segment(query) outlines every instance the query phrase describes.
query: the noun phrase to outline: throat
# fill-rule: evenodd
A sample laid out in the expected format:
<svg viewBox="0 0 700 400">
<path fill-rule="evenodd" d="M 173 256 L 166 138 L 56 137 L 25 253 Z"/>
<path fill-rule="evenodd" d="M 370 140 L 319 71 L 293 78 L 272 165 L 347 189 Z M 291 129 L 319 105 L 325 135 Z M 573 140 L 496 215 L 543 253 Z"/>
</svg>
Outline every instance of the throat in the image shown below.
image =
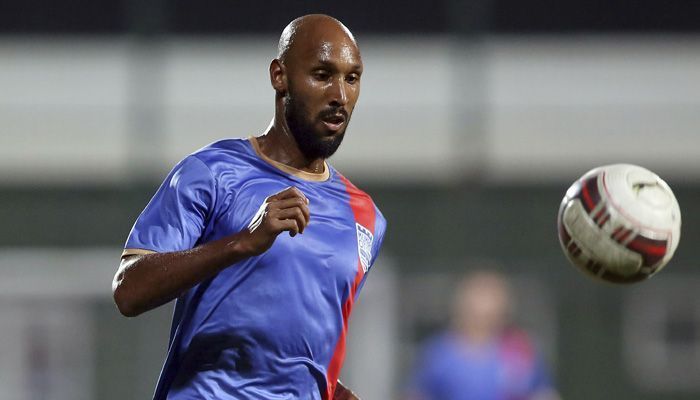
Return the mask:
<svg viewBox="0 0 700 400">
<path fill-rule="evenodd" d="M 259 137 L 250 137 L 250 140 L 257 154 L 269 163 L 289 173 L 309 180 L 322 181 L 327 180 L 330 174 L 325 160 L 319 159 L 309 161 L 299 153 L 297 157 L 294 157 L 295 152 L 285 151 L 285 147 L 284 142 L 279 143 L 267 134 Z"/>
</svg>

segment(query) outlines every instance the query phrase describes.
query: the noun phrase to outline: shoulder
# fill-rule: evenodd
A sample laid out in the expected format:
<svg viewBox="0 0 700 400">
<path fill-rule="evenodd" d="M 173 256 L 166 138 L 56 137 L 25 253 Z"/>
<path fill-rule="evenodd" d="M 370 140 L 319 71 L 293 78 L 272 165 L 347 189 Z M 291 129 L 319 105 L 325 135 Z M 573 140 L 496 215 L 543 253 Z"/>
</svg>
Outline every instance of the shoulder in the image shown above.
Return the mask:
<svg viewBox="0 0 700 400">
<path fill-rule="evenodd" d="M 177 163 L 170 173 L 166 181 L 173 187 L 186 187 L 196 181 L 209 181 L 213 179 L 210 169 L 201 159 L 192 154 L 190 154 Z"/>
<path fill-rule="evenodd" d="M 212 143 L 197 150 L 187 156 L 180 162 L 185 168 L 203 171 L 207 171 L 213 181 L 236 179 L 242 171 L 249 171 L 256 168 L 255 163 L 255 157 L 252 156 L 250 142 L 246 139 L 224 139 Z"/>
<path fill-rule="evenodd" d="M 188 157 L 192 157 L 198 159 L 206 166 L 211 167 L 215 164 L 225 160 L 226 161 L 243 158 L 250 154 L 250 145 L 248 139 L 235 138 L 237 139 L 224 139 L 214 142 L 203 147 L 190 154 Z"/>
<path fill-rule="evenodd" d="M 344 175 L 334 169 L 334 172 L 343 183 L 345 185 L 345 189 L 350 197 L 351 202 L 363 207 L 371 207 L 377 214 L 381 216 L 381 212 L 379 208 L 370 195 L 366 192 L 358 187 L 353 183 Z"/>
<path fill-rule="evenodd" d="M 344 175 L 332 167 L 330 167 L 338 178 L 344 185 L 346 190 L 351 197 L 363 202 L 370 203 L 374 204 L 370 196 L 364 191 L 359 188 L 353 183 Z"/>
<path fill-rule="evenodd" d="M 360 214 L 366 217 L 361 219 L 371 219 L 375 228 L 375 232 L 383 232 L 386 227 L 386 220 L 381 212 L 379 208 L 370 195 L 358 187 L 342 174 L 335 169 L 334 172 L 342 182 L 349 197 L 351 207 L 356 215 Z"/>
<path fill-rule="evenodd" d="M 180 190 L 186 190 L 201 189 L 205 187 L 213 190 L 218 184 L 222 173 L 226 171 L 234 171 L 247 162 L 245 159 L 247 139 L 225 139 L 210 144 L 186 156 L 175 165 L 166 180 L 168 186 Z"/>
</svg>

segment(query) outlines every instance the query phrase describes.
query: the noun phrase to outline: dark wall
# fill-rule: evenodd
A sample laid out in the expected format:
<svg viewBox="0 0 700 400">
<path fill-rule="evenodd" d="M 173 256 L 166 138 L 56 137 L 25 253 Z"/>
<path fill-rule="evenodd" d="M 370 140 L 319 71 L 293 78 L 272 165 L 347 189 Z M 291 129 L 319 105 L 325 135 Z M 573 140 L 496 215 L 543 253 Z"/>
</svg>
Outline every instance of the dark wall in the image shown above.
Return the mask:
<svg viewBox="0 0 700 400">
<path fill-rule="evenodd" d="M 470 183 L 451 186 L 425 186 L 363 185 L 380 207 L 389 221 L 389 233 L 384 243 L 405 261 L 404 266 L 409 270 L 417 268 L 411 260 L 436 256 L 448 258 L 470 256 L 512 259 L 544 259 L 561 258 L 555 231 L 555 219 L 560 201 L 568 185 L 558 184 L 535 186 L 486 186 Z M 0 187 L 0 218 L 9 229 L 0 230 L 0 245 L 9 246 L 121 246 L 134 221 L 157 187 L 157 183 L 143 183 L 121 187 L 44 187 L 40 188 Z M 693 262 L 690 243 L 700 242 L 699 216 L 700 212 L 700 188 L 693 185 L 673 186 L 683 212 L 683 239 L 675 257 L 682 263 Z"/>
<path fill-rule="evenodd" d="M 84 0 L 69 0 L 58 2 L 43 0 L 0 0 L 0 33 L 19 34 L 33 33 L 52 34 L 121 34 L 130 32 L 153 33 L 200 34 L 277 33 L 294 17 L 308 13 L 319 12 L 331 14 L 342 20 L 357 33 L 379 33 L 414 34 L 456 32 L 521 33 L 636 32 L 700 32 L 700 3 L 692 0 L 662 1 L 655 0 L 617 1 L 593 0 L 491 0 L 471 1 L 447 0 L 423 2 L 357 0 L 350 2 L 302 1 L 275 0 L 251 2 L 223 0 L 190 1 Z"/>
<path fill-rule="evenodd" d="M 388 220 L 388 230 L 383 251 L 395 260 L 401 276 L 414 276 L 427 270 L 458 272 L 465 267 L 457 260 L 480 258 L 498 261 L 508 272 L 525 273 L 540 278 L 553 292 L 558 322 L 557 377 L 566 400 L 600 399 L 675 400 L 696 399 L 698 394 L 644 393 L 632 384 L 622 365 L 621 305 L 624 297 L 639 286 L 617 286 L 601 284 L 584 277 L 567 263 L 560 251 L 555 232 L 555 215 L 567 185 L 489 187 L 472 183 L 450 186 L 410 186 L 364 185 L 359 185 L 370 192 Z M 0 233 L 0 243 L 4 246 L 115 246 L 115 269 L 118 253 L 134 220 L 158 185 L 154 182 L 126 187 L 61 187 L 34 189 L 5 187 L 0 189 L 0 219 L 5 227 Z M 700 187 L 673 185 L 683 211 L 683 237 L 675 258 L 662 276 L 674 276 L 694 272 L 694 243 L 700 242 Z M 105 303 L 100 309 L 101 325 L 120 323 L 113 305 Z M 169 311 L 161 312 L 147 330 L 153 331 L 156 323 L 165 333 Z M 98 390 L 112 390 L 108 379 L 101 379 Z M 111 357 L 107 350 L 99 357 Z M 653 280 L 640 285 L 653 285 Z"/>
</svg>

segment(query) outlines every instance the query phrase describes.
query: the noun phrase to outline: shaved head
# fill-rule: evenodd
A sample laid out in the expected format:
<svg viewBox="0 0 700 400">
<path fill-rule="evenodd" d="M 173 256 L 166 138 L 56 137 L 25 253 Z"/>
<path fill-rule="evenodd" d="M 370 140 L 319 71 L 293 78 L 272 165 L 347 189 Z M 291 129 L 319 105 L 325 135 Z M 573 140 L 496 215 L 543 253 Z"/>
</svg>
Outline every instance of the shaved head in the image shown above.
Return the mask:
<svg viewBox="0 0 700 400">
<path fill-rule="evenodd" d="M 296 48 L 316 44 L 320 41 L 328 40 L 337 41 L 339 37 L 344 36 L 355 48 L 359 52 L 355 38 L 347 27 L 335 18 L 322 14 L 311 14 L 299 17 L 292 21 L 286 26 L 281 35 L 278 44 L 278 53 L 277 58 L 283 62 L 286 61 L 290 53 L 293 53 Z"/>
<path fill-rule="evenodd" d="M 278 57 L 271 62 L 270 69 L 271 83 L 276 92 L 276 115 L 280 116 L 279 122 L 294 139 L 300 151 L 307 160 L 327 159 L 336 151 L 342 141 L 360 92 L 360 78 L 364 69 L 358 46 L 351 32 L 339 21 L 329 16 L 320 14 L 312 14 L 297 18 L 288 24 L 282 32 L 278 46 Z"/>
</svg>

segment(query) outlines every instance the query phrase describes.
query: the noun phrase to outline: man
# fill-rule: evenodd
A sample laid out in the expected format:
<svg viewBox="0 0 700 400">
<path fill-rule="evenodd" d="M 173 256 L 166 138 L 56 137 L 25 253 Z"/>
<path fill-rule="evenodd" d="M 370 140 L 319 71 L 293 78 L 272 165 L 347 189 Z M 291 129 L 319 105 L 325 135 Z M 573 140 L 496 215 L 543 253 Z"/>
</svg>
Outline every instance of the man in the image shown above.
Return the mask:
<svg viewBox="0 0 700 400">
<path fill-rule="evenodd" d="M 449 331 L 437 336 L 425 344 L 410 383 L 408 400 L 559 400 L 558 394 L 553 387 L 542 360 L 526 334 L 509 323 L 509 315 L 512 302 L 508 283 L 501 275 L 488 271 L 477 271 L 465 278 L 459 286 L 454 299 L 452 327 Z"/>
<path fill-rule="evenodd" d="M 134 316 L 177 298 L 168 352 L 153 399 L 309 399 L 356 398 L 337 381 L 344 358 L 348 319 L 354 301 L 379 250 L 387 223 L 370 198 L 324 161 L 339 147 L 360 92 L 360 80 L 363 66 L 358 47 L 350 31 L 338 21 L 325 15 L 308 15 L 292 21 L 280 36 L 278 57 L 270 63 L 269 77 L 276 94 L 274 120 L 261 137 L 218 141 L 186 157 L 171 172 L 134 225 L 129 236 L 113 284 L 114 299 L 123 315 Z"/>
</svg>

